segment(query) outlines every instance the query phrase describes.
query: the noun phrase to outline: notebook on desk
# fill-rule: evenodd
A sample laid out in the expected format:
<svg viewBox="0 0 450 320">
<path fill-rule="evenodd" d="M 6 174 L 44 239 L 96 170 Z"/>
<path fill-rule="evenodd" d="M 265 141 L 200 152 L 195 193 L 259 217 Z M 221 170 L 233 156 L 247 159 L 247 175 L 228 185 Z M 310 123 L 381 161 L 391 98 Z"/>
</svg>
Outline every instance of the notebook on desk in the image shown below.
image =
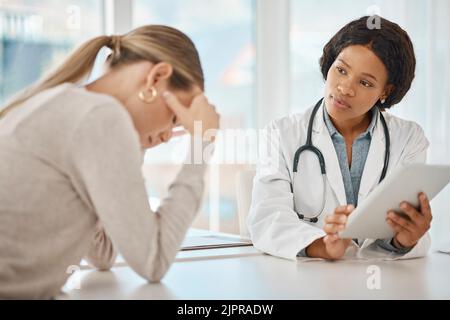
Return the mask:
<svg viewBox="0 0 450 320">
<path fill-rule="evenodd" d="M 195 234 L 195 232 L 186 236 L 182 244 L 180 251 L 186 251 L 212 249 L 227 248 L 248 246 L 252 246 L 252 242 L 250 240 L 242 239 L 238 237 L 235 237 L 217 234 Z M 115 267 L 122 266 L 126 266 L 127 264 L 122 256 L 119 253 L 114 264 Z M 81 269 L 89 269 L 91 268 L 87 262 L 87 261 L 83 259 L 80 264 Z"/>
<path fill-rule="evenodd" d="M 249 240 L 232 237 L 221 235 L 192 235 L 185 238 L 182 244 L 181 251 L 197 250 L 206 249 L 224 248 L 246 246 L 252 246 L 252 242 Z"/>
</svg>

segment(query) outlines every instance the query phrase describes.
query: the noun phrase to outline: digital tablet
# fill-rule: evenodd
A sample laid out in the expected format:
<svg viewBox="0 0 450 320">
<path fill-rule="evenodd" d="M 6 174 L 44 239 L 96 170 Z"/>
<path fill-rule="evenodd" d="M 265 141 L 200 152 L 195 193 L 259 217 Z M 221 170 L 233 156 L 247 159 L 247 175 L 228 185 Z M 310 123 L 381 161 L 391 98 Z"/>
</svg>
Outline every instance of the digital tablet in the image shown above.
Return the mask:
<svg viewBox="0 0 450 320">
<path fill-rule="evenodd" d="M 394 234 L 392 230 L 385 220 L 388 211 L 392 210 L 400 212 L 399 204 L 405 200 L 417 208 L 419 204 L 418 197 L 419 192 L 424 192 L 431 201 L 450 181 L 450 165 L 445 165 L 412 164 L 398 169 L 384 179 L 376 188 L 350 215 L 345 230 L 339 233 L 340 238 L 390 239 Z"/>
</svg>

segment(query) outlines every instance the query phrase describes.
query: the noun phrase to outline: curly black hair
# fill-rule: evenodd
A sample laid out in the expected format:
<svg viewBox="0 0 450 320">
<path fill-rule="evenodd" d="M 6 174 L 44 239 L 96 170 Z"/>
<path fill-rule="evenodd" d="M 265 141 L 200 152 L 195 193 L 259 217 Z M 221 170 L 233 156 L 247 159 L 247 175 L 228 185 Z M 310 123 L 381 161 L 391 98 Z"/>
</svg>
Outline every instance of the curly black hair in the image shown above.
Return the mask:
<svg viewBox="0 0 450 320">
<path fill-rule="evenodd" d="M 376 56 L 382 61 L 386 68 L 388 73 L 388 84 L 393 85 L 393 88 L 383 105 L 379 100 L 375 105 L 383 109 L 389 108 L 401 101 L 408 91 L 415 76 L 415 70 L 416 62 L 413 45 L 407 33 L 397 24 L 378 16 L 364 16 L 347 24 L 333 36 L 329 42 L 325 45 L 320 62 L 321 72 L 326 81 L 329 69 L 343 49 L 352 45 L 362 45 L 366 46 L 373 51 Z M 380 28 L 369 28 L 370 22 L 374 19 L 380 19 Z"/>
</svg>

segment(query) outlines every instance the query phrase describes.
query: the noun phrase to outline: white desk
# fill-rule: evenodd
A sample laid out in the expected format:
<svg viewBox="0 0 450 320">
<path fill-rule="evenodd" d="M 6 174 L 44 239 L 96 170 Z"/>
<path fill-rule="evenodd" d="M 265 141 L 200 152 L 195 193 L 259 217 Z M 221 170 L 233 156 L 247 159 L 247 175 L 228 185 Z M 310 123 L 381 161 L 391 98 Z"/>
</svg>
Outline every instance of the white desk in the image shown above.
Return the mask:
<svg viewBox="0 0 450 320">
<path fill-rule="evenodd" d="M 101 272 L 93 270 L 83 270 L 77 275 L 81 281 L 81 289 L 73 289 L 74 282 L 70 280 L 64 289 L 65 294 L 58 298 L 63 299 L 450 299 L 450 254 L 431 252 L 426 258 L 400 261 L 344 261 L 330 262 L 324 261 L 294 262 L 262 254 L 252 247 L 232 248 L 181 252 L 161 283 L 151 285 L 126 266 L 115 267 L 109 272 Z M 368 290 L 367 281 L 370 276 L 366 271 L 371 264 L 380 267 L 381 289 Z"/>
</svg>

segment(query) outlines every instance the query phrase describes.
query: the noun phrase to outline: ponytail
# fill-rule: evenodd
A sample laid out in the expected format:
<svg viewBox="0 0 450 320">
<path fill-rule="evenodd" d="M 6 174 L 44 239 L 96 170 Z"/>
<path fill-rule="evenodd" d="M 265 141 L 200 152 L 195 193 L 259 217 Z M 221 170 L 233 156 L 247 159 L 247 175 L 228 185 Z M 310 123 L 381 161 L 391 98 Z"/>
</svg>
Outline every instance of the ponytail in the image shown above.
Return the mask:
<svg viewBox="0 0 450 320">
<path fill-rule="evenodd" d="M 80 47 L 58 68 L 36 84 L 29 87 L 7 104 L 4 109 L 0 111 L 0 120 L 13 108 L 21 104 L 33 96 L 43 91 L 67 82 L 76 83 L 83 79 L 87 79 L 93 68 L 97 55 L 101 48 L 106 46 L 113 51 L 106 61 L 111 69 L 138 61 L 148 61 L 152 63 L 167 62 L 173 66 L 173 73 L 170 79 L 169 86 L 176 90 L 186 90 L 196 85 L 204 90 L 204 78 L 199 56 L 197 49 L 188 36 L 176 29 L 167 26 L 157 25 L 149 25 L 137 28 L 124 35 L 106 36 L 100 36 L 85 43 Z"/>
</svg>

